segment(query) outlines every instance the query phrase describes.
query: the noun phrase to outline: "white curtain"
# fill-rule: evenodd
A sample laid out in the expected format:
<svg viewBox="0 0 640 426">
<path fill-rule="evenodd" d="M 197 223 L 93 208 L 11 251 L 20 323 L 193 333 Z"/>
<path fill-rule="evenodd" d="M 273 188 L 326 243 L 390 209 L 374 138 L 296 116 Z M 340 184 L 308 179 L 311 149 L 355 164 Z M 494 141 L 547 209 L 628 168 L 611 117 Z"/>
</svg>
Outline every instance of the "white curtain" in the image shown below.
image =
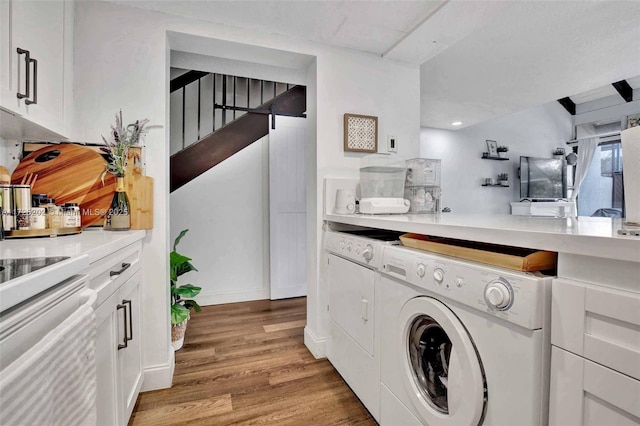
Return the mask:
<svg viewBox="0 0 640 426">
<path fill-rule="evenodd" d="M 598 138 L 596 137 L 587 139 L 583 139 L 578 142 L 578 158 L 576 166 L 576 170 L 573 191 L 569 200 L 575 201 L 578 195 L 581 186 L 588 171 L 598 144 Z"/>
</svg>

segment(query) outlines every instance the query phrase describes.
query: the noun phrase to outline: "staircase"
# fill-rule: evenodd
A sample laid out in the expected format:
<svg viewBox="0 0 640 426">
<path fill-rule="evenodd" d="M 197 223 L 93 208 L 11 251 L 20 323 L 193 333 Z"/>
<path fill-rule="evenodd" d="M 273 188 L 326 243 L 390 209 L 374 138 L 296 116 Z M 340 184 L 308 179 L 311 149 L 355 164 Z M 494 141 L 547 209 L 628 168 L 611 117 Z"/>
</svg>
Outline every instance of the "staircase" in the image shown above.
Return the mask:
<svg viewBox="0 0 640 426">
<path fill-rule="evenodd" d="M 306 87 L 296 85 L 292 87 L 288 84 L 196 71 L 190 71 L 171 79 L 171 128 L 181 127 L 181 134 L 172 130 L 171 143 L 173 153 L 170 158 L 170 192 L 174 191 L 208 170 L 269 133 L 269 126 L 276 128 L 278 115 L 303 117 L 306 110 Z M 181 109 L 181 117 L 176 117 L 174 113 L 177 109 Z M 181 107 L 174 105 L 181 102 Z M 206 131 L 205 137 L 200 135 Z"/>
</svg>

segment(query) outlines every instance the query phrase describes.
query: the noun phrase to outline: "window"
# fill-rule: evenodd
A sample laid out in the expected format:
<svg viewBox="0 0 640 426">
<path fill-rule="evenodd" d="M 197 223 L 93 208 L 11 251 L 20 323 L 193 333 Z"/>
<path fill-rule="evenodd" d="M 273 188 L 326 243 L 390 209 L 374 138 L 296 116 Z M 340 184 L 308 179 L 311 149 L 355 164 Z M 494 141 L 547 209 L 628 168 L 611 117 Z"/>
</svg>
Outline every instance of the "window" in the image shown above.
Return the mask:
<svg viewBox="0 0 640 426">
<path fill-rule="evenodd" d="M 578 216 L 584 216 L 624 217 L 624 202 L 622 156 L 621 144 L 619 138 L 600 144 L 597 148 L 586 176 L 581 186 L 578 198 Z"/>
</svg>

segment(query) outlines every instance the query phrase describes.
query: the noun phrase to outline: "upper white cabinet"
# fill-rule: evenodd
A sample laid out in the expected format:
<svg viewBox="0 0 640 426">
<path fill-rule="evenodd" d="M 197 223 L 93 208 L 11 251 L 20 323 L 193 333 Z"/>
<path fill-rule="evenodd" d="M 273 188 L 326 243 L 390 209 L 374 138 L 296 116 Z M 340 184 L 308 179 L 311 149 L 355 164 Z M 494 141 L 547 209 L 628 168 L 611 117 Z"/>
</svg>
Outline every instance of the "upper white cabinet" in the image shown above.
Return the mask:
<svg viewBox="0 0 640 426">
<path fill-rule="evenodd" d="M 11 0 L 0 2 L 0 107 L 5 110 L 2 116 L 2 137 L 9 139 L 40 139 L 49 132 L 54 133 L 47 139 L 53 139 L 57 134 L 61 140 L 68 134 L 68 130 L 72 92 L 72 46 L 73 2 L 55 0 L 51 1 L 29 1 Z"/>
</svg>

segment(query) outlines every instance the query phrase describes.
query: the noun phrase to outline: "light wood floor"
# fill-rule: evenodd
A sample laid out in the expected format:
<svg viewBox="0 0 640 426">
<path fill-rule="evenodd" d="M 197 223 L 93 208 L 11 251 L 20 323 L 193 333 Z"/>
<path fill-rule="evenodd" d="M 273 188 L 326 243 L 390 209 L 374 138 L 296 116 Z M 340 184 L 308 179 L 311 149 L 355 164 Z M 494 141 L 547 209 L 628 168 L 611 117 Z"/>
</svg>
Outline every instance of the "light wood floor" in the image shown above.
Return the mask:
<svg viewBox="0 0 640 426">
<path fill-rule="evenodd" d="M 194 314 L 188 325 L 184 348 L 176 353 L 176 366 L 172 389 L 142 393 L 139 397 L 129 425 L 171 425 L 176 424 L 205 425 L 254 424 L 292 425 L 377 425 L 373 419 L 327 360 L 315 360 L 303 344 L 303 331 L 306 321 L 306 298 L 298 298 L 278 301 L 260 301 L 203 307 L 202 313 Z"/>
</svg>

